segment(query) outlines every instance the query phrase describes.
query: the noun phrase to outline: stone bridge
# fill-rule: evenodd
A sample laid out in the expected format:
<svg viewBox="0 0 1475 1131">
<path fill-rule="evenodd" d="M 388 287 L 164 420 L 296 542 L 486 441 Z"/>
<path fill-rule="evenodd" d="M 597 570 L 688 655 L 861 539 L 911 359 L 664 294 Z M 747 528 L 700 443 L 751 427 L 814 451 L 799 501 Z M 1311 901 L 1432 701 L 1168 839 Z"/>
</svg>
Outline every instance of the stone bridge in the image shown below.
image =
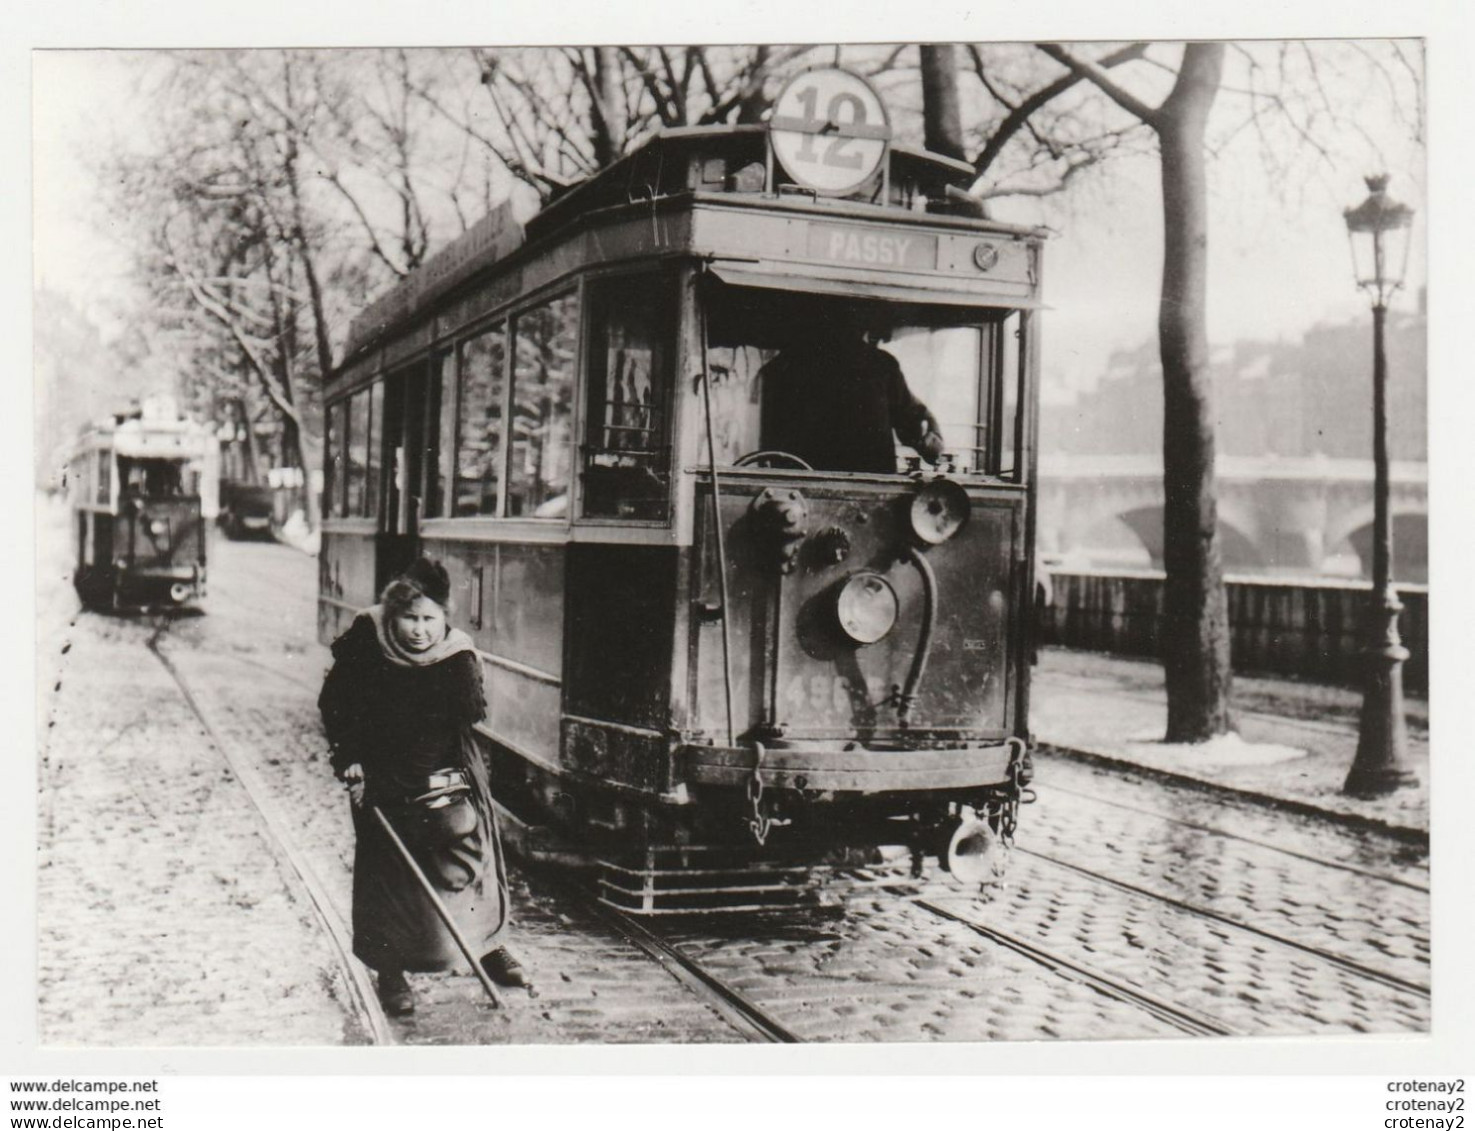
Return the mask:
<svg viewBox="0 0 1475 1131">
<path fill-rule="evenodd" d="M 1221 456 L 1216 465 L 1219 524 L 1226 571 L 1252 574 L 1270 571 L 1349 576 L 1371 575 L 1372 460 Z M 1042 554 L 1103 565 L 1162 566 L 1162 470 L 1159 456 L 1046 456 L 1041 459 L 1039 545 Z M 1427 582 L 1428 469 L 1426 463 L 1394 462 L 1390 470 L 1390 498 L 1394 521 L 1394 574 L 1400 581 Z"/>
</svg>

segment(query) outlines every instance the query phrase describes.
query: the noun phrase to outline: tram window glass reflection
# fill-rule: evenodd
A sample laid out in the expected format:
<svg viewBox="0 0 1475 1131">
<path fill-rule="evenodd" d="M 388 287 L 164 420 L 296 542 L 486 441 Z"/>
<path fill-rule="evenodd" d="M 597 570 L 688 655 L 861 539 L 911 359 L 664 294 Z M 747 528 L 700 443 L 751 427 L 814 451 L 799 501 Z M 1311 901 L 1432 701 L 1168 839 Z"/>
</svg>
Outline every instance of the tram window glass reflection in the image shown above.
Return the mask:
<svg viewBox="0 0 1475 1131">
<path fill-rule="evenodd" d="M 507 375 L 506 325 L 501 323 L 465 342 L 461 347 L 459 408 L 452 513 L 455 517 L 498 514 L 503 458 L 503 417 Z"/>
<path fill-rule="evenodd" d="M 346 513 L 353 516 L 365 514 L 365 508 L 368 437 L 370 411 L 368 391 L 364 390 L 353 395 L 349 400 L 349 421 L 346 440 L 347 456 Z"/>
<path fill-rule="evenodd" d="M 670 468 L 668 420 L 675 317 L 675 282 L 668 276 L 625 277 L 601 281 L 593 290 L 587 421 L 584 451 L 583 511 L 584 515 L 658 521 L 666 518 Z"/>
<path fill-rule="evenodd" d="M 571 475 L 572 415 L 578 344 L 578 298 L 569 293 L 520 313 L 514 322 L 511 446 L 506 509 L 507 515 L 554 518 L 566 516 Z"/>
</svg>

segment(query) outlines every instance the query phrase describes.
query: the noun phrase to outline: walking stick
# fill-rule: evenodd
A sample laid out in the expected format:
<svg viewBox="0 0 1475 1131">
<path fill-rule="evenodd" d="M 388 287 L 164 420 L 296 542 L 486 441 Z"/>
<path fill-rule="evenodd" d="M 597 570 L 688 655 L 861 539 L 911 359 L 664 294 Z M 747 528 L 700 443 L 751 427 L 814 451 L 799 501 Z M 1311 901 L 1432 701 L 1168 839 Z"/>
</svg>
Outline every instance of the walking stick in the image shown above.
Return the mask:
<svg viewBox="0 0 1475 1131">
<path fill-rule="evenodd" d="M 438 915 L 467 959 L 494 1007 L 500 1007 L 500 1000 L 492 983 L 482 966 L 478 956 L 474 955 L 465 937 L 455 923 L 436 890 L 414 859 L 406 846 L 378 806 L 372 806 L 373 813 L 400 853 L 431 902 Z"/>
</svg>

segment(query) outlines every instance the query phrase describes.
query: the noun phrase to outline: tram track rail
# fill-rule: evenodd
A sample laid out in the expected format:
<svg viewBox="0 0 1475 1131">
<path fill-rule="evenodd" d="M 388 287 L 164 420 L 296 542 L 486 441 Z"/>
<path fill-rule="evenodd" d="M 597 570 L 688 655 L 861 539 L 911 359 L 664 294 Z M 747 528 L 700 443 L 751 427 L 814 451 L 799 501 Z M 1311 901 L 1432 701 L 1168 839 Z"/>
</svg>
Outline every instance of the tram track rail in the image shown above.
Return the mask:
<svg viewBox="0 0 1475 1131">
<path fill-rule="evenodd" d="M 1058 793 L 1081 799 L 1090 803 L 1160 820 L 1180 827 L 1249 845 L 1326 868 L 1352 874 L 1370 880 L 1428 894 L 1431 890 L 1429 885 L 1341 861 L 1332 860 L 1286 847 L 1264 839 L 1249 836 L 1221 827 L 1188 820 L 1164 812 L 1060 785 L 1051 784 L 1048 788 L 1053 793 Z"/>
<path fill-rule="evenodd" d="M 174 682 L 182 698 L 250 800 L 268 835 L 268 843 L 298 884 L 334 953 L 346 991 L 346 1000 L 342 1003 L 350 1019 L 373 1045 L 394 1045 L 398 1042 L 366 970 L 352 954 L 352 934 L 333 904 L 326 884 L 322 881 L 280 816 L 265 784 L 254 768 L 217 727 L 162 644 L 172 623 L 166 618 L 150 636 L 145 645 Z"/>
<path fill-rule="evenodd" d="M 1132 1006 L 1191 1036 L 1239 1036 L 1240 1032 L 1219 1019 L 1167 1000 L 1093 969 L 1021 937 L 984 923 L 927 898 L 913 898 L 912 905 L 931 915 L 963 926 L 998 946 L 1005 948 L 1049 970 L 1058 976 L 1087 986 L 1108 997 Z"/>
<path fill-rule="evenodd" d="M 675 979 L 702 999 L 730 1025 L 752 1042 L 781 1043 L 804 1043 L 801 1038 L 741 992 L 713 973 L 700 962 L 625 912 L 601 900 L 595 892 L 580 883 L 562 878 L 545 867 L 536 871 L 541 886 L 557 891 L 653 960 Z"/>
<path fill-rule="evenodd" d="M 1014 851 L 1060 869 L 1068 871 L 1129 894 L 1159 902 L 1191 916 L 1242 932 L 1299 952 L 1336 967 L 1353 976 L 1425 998 L 1431 997 L 1430 985 L 1409 980 L 1313 945 L 1289 938 L 1159 892 L 1109 876 L 1091 869 L 1015 845 Z"/>
</svg>

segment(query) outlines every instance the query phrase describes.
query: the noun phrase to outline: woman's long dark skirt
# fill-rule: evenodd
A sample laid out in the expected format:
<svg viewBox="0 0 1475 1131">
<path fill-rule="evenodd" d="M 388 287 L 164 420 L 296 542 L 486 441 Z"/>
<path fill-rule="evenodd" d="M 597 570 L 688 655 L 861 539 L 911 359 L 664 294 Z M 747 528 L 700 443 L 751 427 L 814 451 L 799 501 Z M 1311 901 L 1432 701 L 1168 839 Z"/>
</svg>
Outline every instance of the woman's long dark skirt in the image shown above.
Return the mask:
<svg viewBox="0 0 1475 1131">
<path fill-rule="evenodd" d="M 463 966 L 465 960 L 454 939 L 400 853 L 368 807 L 353 812 L 356 839 L 353 875 L 353 913 L 354 953 L 374 970 L 441 971 Z M 478 815 L 476 832 L 440 850 L 455 860 L 449 869 L 439 869 L 414 831 L 418 815 L 412 806 L 379 805 L 401 838 L 406 841 L 476 957 L 497 946 L 496 939 L 508 919 L 505 870 L 487 784 L 478 764 L 472 774 L 472 796 Z M 461 890 L 447 890 L 435 880 L 439 871 L 453 871 L 463 865 L 475 875 Z"/>
</svg>

